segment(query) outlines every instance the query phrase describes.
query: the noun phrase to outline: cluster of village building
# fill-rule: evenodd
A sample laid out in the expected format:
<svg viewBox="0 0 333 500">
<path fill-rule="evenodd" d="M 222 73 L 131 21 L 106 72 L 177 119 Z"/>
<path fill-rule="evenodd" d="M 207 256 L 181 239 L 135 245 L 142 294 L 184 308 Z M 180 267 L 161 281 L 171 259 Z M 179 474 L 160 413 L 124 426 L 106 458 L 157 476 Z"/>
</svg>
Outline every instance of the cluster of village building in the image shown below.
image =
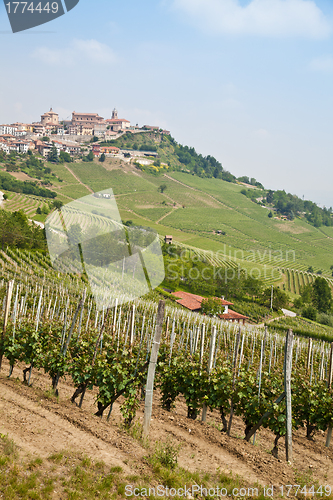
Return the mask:
<svg viewBox="0 0 333 500">
<path fill-rule="evenodd" d="M 51 109 L 42 115 L 40 122 L 33 122 L 32 124 L 22 123 L 15 123 L 8 125 L 0 125 L 0 148 L 7 153 L 15 152 L 22 153 L 27 153 L 29 149 L 37 149 L 39 153 L 46 157 L 54 144 L 58 151 L 65 151 L 72 155 L 78 154 L 81 149 L 80 145 L 92 136 L 107 140 L 107 141 L 118 138 L 122 134 L 127 131 L 137 132 L 143 129 L 148 130 L 161 130 L 156 126 L 148 126 L 146 125 L 141 128 L 137 126 L 131 126 L 130 121 L 118 117 L 118 112 L 114 108 L 111 119 L 105 119 L 96 113 L 78 113 L 74 111 L 70 121 L 59 121 L 59 115 Z M 119 151 L 118 148 L 111 147 L 106 151 L 102 151 L 95 148 L 93 152 L 96 156 L 105 152 L 110 154 L 114 154 Z M 41 141 L 41 137 L 49 137 L 51 142 Z M 164 130 L 163 133 L 171 133 Z"/>
</svg>

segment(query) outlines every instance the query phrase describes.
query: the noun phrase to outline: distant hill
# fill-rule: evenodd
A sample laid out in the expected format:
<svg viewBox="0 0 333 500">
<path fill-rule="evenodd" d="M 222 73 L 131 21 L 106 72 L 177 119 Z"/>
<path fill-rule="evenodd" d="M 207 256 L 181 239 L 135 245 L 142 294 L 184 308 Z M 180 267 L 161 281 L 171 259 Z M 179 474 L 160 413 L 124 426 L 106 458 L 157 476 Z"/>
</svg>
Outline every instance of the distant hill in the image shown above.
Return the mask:
<svg viewBox="0 0 333 500">
<path fill-rule="evenodd" d="M 138 166 L 142 171 L 155 175 L 165 172 L 178 171 L 193 174 L 203 179 L 210 178 L 220 179 L 231 183 L 242 184 L 246 185 L 248 189 L 243 189 L 242 193 L 254 202 L 268 205 L 280 214 L 292 220 L 297 216 L 303 216 L 310 223 L 317 227 L 333 225 L 332 209 L 321 208 L 311 201 L 303 200 L 296 196 L 281 190 L 277 191 L 265 190 L 263 185 L 254 178 L 244 176 L 237 178 L 231 173 L 224 169 L 221 163 L 210 155 L 204 157 L 196 152 L 194 148 L 178 144 L 174 138 L 160 132 L 144 132 L 135 134 L 128 132 L 116 140 L 102 145 L 111 144 L 123 149 L 149 151 L 157 153 L 159 157 L 149 166 Z"/>
<path fill-rule="evenodd" d="M 261 277 L 267 284 L 279 282 L 287 291 L 298 294 L 301 287 L 312 282 L 318 272 L 328 280 L 332 279 L 333 247 L 332 209 L 321 209 L 311 202 L 304 201 L 283 191 L 268 191 L 256 179 L 245 177 L 239 179 L 225 170 L 217 160 L 210 156 L 204 157 L 196 153 L 194 149 L 181 146 L 171 137 L 162 133 L 146 132 L 135 134 L 127 133 L 111 144 L 125 149 L 146 152 L 145 158 L 150 160 L 150 165 L 141 165 L 139 159 L 132 158 L 130 162 L 125 163 L 117 158 L 107 158 L 103 164 L 96 159 L 92 162 L 77 162 L 66 164 L 45 164 L 43 174 L 50 190 L 57 195 L 56 199 L 65 203 L 89 193 L 111 187 L 114 191 L 123 220 L 153 227 L 162 235 L 171 234 L 178 243 L 199 252 L 218 252 L 219 262 L 227 262 L 234 270 L 239 266 L 255 277 Z M 29 207 L 29 216 L 38 220 L 45 220 L 47 212 L 53 205 L 33 196 L 35 205 L 24 202 L 33 198 L 22 194 L 13 195 L 9 191 L 9 198 L 3 206 L 10 210 Z M 158 154 L 157 158 L 149 157 L 149 150 Z M 7 159 L 0 163 L 5 170 Z M 29 172 L 21 159 L 25 174 Z M 41 208 L 39 216 L 32 211 Z M 37 165 L 33 171 L 35 176 Z M 17 176 L 17 172 L 10 173 Z"/>
</svg>

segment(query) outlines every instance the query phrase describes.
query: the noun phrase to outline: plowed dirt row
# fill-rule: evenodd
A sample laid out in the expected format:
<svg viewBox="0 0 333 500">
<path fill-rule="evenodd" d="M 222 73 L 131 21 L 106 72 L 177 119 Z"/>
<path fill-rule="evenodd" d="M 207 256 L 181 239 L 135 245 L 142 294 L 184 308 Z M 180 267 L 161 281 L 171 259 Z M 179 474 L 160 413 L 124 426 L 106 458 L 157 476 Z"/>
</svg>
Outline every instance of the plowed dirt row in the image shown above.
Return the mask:
<svg viewBox="0 0 333 500">
<path fill-rule="evenodd" d="M 115 466 L 120 465 L 126 473 L 140 472 L 150 467 L 144 457 L 149 452 L 121 428 L 122 419 L 119 408 L 121 402 L 116 402 L 109 422 L 94 416 L 96 394 L 88 390 L 81 410 L 69 401 L 74 389 L 69 381 L 61 380 L 59 384 L 59 399 L 49 396 L 50 380 L 48 376 L 34 369 L 32 376 L 32 387 L 28 387 L 22 383 L 22 366 L 16 366 L 10 380 L 6 377 L 9 367 L 5 360 L 0 377 L 0 433 L 8 434 L 26 454 L 45 457 L 65 449 L 81 452 L 96 460 L 102 460 L 108 465 Z M 285 451 L 281 438 L 280 459 L 276 459 L 269 453 L 273 446 L 274 435 L 264 428 L 257 433 L 255 445 L 243 441 L 244 425 L 239 417 L 234 418 L 231 438 L 217 430 L 220 420 L 217 412 L 208 412 L 207 422 L 188 420 L 185 402 L 180 399 L 172 412 L 165 411 L 160 406 L 156 390 L 154 400 L 150 439 L 152 446 L 156 442 L 164 441 L 169 437 L 181 444 L 179 464 L 192 471 L 199 470 L 210 472 L 218 470 L 229 471 L 242 477 L 248 485 L 272 485 L 299 484 L 300 480 L 306 481 L 309 487 L 313 484 L 331 485 L 333 490 L 333 450 L 325 448 L 325 436 L 319 432 L 313 441 L 307 441 L 304 428 L 294 433 L 293 440 L 294 464 L 287 464 L 284 459 Z M 137 421 L 143 421 L 143 403 L 137 415 Z"/>
</svg>

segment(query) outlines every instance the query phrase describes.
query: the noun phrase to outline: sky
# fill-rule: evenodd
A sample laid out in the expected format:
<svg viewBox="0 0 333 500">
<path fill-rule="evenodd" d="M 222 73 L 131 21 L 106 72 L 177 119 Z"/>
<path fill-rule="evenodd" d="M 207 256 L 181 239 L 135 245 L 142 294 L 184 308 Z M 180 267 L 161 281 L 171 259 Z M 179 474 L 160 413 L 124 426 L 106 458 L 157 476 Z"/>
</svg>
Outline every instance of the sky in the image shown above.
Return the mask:
<svg viewBox="0 0 333 500">
<path fill-rule="evenodd" d="M 47 24 L 16 34 L 11 31 L 4 4 L 0 3 L 0 123 L 40 121 L 40 116 L 52 106 L 62 119 L 68 119 L 72 112 L 96 112 L 109 119 L 113 108 L 117 107 L 119 116 L 139 125 L 156 125 L 168 129 L 179 143 L 195 147 L 198 153 L 215 156 L 233 175 L 254 177 L 270 189 L 282 189 L 328 207 L 333 205 L 333 2 L 326 0 L 141 0 L 80 0 L 79 4 L 65 15 Z"/>
</svg>

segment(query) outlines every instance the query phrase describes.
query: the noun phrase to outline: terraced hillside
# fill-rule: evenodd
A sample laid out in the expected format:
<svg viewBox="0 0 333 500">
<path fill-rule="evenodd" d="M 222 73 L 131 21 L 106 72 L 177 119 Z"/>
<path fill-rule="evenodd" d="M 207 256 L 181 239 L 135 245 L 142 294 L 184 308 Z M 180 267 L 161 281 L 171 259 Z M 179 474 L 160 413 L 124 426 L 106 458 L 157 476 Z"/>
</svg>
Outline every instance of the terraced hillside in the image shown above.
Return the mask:
<svg viewBox="0 0 333 500">
<path fill-rule="evenodd" d="M 5 203 L 4 207 L 5 209 L 13 212 L 18 210 L 22 210 L 30 217 L 35 217 L 37 208 L 42 208 L 45 204 L 44 199 L 36 197 L 24 195 L 17 193 L 8 193 L 8 199 Z"/>
<path fill-rule="evenodd" d="M 112 188 L 123 220 L 152 227 L 163 237 L 169 233 L 177 243 L 198 252 L 210 252 L 215 261 L 236 268 L 240 267 L 262 279 L 268 284 L 278 282 L 284 283 L 285 289 L 295 294 L 299 293 L 300 287 L 319 273 L 331 282 L 332 272 L 333 227 L 315 227 L 302 218 L 296 218 L 292 221 L 268 216 L 270 209 L 254 202 L 241 193 L 245 186 L 213 178 L 203 178 L 180 171 L 169 172 L 165 170 L 158 175 L 152 175 L 138 169 L 134 164 L 122 163 L 117 158 L 109 158 L 104 162 L 76 162 L 68 164 L 48 164 L 55 175 L 55 182 L 52 188 L 63 203 L 67 203 L 82 196 L 108 188 Z M 31 218 L 36 218 L 36 209 L 43 206 L 43 199 L 8 192 L 9 198 L 5 205 L 8 210 L 24 209 Z"/>
<path fill-rule="evenodd" d="M 96 162 L 83 164 L 77 163 L 71 166 L 72 171 L 84 184 L 97 191 L 112 186 L 123 219 L 154 227 L 161 235 L 172 234 L 175 240 L 188 246 L 218 253 L 222 258 L 250 270 L 256 268 L 261 276 L 275 280 L 281 279 L 281 270 L 286 268 L 306 272 L 312 266 L 314 274 L 321 270 L 323 276 L 329 279 L 331 275 L 330 267 L 333 263 L 331 253 L 333 246 L 333 228 L 316 228 L 300 218 L 290 221 L 274 218 L 268 218 L 268 209 L 253 202 L 241 193 L 243 186 L 216 179 L 204 179 L 184 173 L 176 172 L 159 176 L 152 176 L 134 169 L 113 168 L 111 163 L 102 164 Z M 166 186 L 163 192 L 159 189 L 162 184 Z"/>
</svg>

